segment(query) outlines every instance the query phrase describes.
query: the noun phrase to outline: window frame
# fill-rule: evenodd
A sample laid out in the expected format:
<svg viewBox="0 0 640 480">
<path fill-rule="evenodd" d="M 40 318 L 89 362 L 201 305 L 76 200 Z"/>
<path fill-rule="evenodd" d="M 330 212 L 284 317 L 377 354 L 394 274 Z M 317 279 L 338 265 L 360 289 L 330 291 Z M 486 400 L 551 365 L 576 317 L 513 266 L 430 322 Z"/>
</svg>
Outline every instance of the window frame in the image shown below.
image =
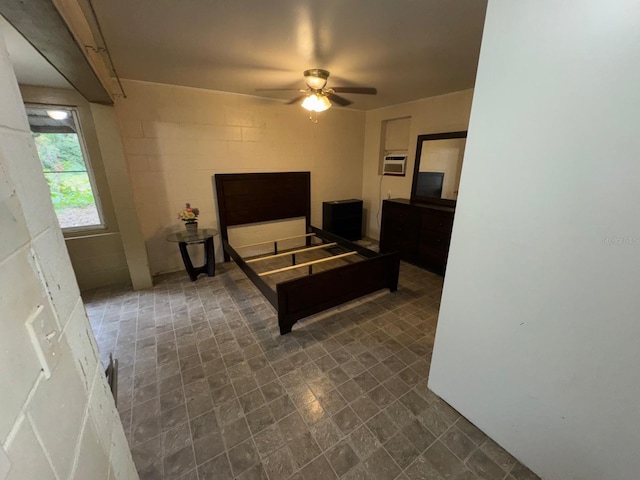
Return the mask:
<svg viewBox="0 0 640 480">
<path fill-rule="evenodd" d="M 108 230 L 108 225 L 105 212 L 95 176 L 93 167 L 85 139 L 84 130 L 80 118 L 79 107 L 67 105 L 49 104 L 26 102 L 25 109 L 30 108 L 53 110 L 61 110 L 68 111 L 73 119 L 81 152 L 91 187 L 96 209 L 100 222 L 99 224 L 75 226 L 71 227 L 60 227 L 63 233 L 72 235 L 86 232 L 91 233 L 104 232 Z M 43 177 L 45 174 L 44 169 L 42 171 Z M 37 152 L 39 159 L 39 153 Z"/>
</svg>

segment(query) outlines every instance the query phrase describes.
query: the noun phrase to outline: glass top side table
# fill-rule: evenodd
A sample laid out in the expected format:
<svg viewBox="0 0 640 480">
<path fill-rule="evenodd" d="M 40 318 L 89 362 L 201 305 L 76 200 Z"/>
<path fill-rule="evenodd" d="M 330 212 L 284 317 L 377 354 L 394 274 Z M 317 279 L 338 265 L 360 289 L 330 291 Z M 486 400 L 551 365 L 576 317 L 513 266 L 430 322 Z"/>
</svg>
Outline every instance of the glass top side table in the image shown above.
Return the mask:
<svg viewBox="0 0 640 480">
<path fill-rule="evenodd" d="M 217 230 L 209 228 L 203 228 L 198 230 L 194 233 L 190 233 L 185 230 L 171 233 L 165 237 L 167 241 L 178 243 L 183 262 L 191 281 L 195 281 L 200 274 L 205 273 L 211 277 L 215 275 L 215 256 L 213 240 L 215 236 L 219 233 Z M 204 252 L 205 262 L 203 266 L 198 267 L 194 267 L 192 263 L 187 249 L 187 245 L 192 244 L 197 244 L 204 243 Z"/>
</svg>

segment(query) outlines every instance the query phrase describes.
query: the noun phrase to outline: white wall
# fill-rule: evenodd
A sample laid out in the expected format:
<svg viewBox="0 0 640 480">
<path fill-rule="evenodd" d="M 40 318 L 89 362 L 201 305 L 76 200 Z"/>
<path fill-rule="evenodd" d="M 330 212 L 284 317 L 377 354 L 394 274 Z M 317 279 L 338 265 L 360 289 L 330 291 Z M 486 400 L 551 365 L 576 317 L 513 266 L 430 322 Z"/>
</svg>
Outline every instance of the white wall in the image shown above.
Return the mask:
<svg viewBox="0 0 640 480">
<path fill-rule="evenodd" d="M 99 361 L 95 344 L 43 174 L 20 94 L 3 39 L 0 34 L 0 181 L 0 472 L 9 480 L 44 479 L 65 479 L 82 480 L 90 478 L 131 480 L 138 478 L 116 408 Z M 53 334 L 49 341 L 43 340 L 56 354 L 49 363 L 50 375 L 45 375 L 35 348 L 29 338 L 26 324 L 31 318 L 41 334 Z M 7 456 L 11 469 L 5 471 Z"/>
<path fill-rule="evenodd" d="M 322 202 L 326 201 L 360 197 L 362 190 L 362 156 L 364 137 L 364 112 L 335 108 L 319 114 L 317 125 L 310 122 L 306 111 L 299 107 L 256 97 L 135 81 L 124 81 L 127 99 L 118 99 L 116 108 L 133 188 L 135 204 L 147 247 L 152 274 L 184 269 L 176 244 L 165 241 L 166 233 L 184 228 L 176 216 L 187 201 L 201 210 L 200 226 L 217 226 L 217 210 L 211 178 L 216 173 L 270 172 L 281 171 L 311 171 L 312 223 L 319 227 L 322 223 Z M 222 262 L 222 252 L 216 239 L 217 260 Z"/>
<path fill-rule="evenodd" d="M 81 289 L 89 289 L 112 284 L 122 284 L 130 282 L 130 277 L 117 219 L 113 205 L 113 200 L 106 173 L 103 156 L 99 144 L 90 105 L 80 94 L 73 90 L 38 87 L 21 85 L 20 89 L 24 101 L 28 103 L 61 105 L 77 107 L 81 126 L 103 211 L 106 226 L 105 230 L 65 233 L 65 240 L 76 278 Z"/>
<path fill-rule="evenodd" d="M 133 289 L 137 290 L 149 288 L 153 285 L 146 248 L 133 199 L 133 189 L 126 161 L 121 137 L 114 107 L 110 105 L 103 105 L 92 103 L 91 110 L 96 127 L 96 135 L 104 160 L 104 165 L 113 201 L 114 210 L 117 218 L 125 256 Z"/>
<path fill-rule="evenodd" d="M 468 125 L 473 89 L 434 97 L 389 107 L 367 111 L 366 116 L 362 178 L 362 196 L 365 212 L 365 231 L 367 236 L 375 239 L 379 239 L 379 226 L 381 203 L 389 195 L 393 198 L 410 198 L 418 135 L 466 130 Z M 383 122 L 408 117 L 410 123 L 408 157 L 405 177 L 386 176 L 381 178 L 379 174 L 382 151 L 385 146 Z M 402 120 L 401 125 L 406 125 L 407 120 Z"/>
<path fill-rule="evenodd" d="M 383 177 L 383 199 L 389 190 L 393 197 L 409 198 L 416 144 L 418 134 L 466 130 L 471 106 L 472 89 L 367 112 L 334 108 L 320 114 L 318 124 L 311 123 L 301 108 L 261 98 L 206 90 L 126 80 L 127 99 L 118 99 L 116 106 L 138 215 L 148 252 L 152 274 L 182 270 L 183 266 L 176 245 L 165 241 L 166 233 L 183 228 L 176 216 L 187 201 L 201 209 L 200 225 L 217 227 L 217 210 L 210 178 L 216 173 L 287 171 L 311 171 L 312 189 L 312 224 L 322 225 L 322 201 L 362 197 L 364 201 L 366 236 L 379 238 L 377 221 L 380 151 L 385 142 L 382 125 L 385 120 L 404 119 L 398 123 L 409 124 L 409 156 L 406 178 Z M 250 232 L 254 236 L 275 238 L 270 232 L 263 229 Z M 222 261 L 221 249 L 216 239 L 217 260 Z M 193 251 L 197 256 L 202 249 L 195 245 Z M 237 243 L 248 243 L 239 237 Z"/>
<path fill-rule="evenodd" d="M 640 141 L 638 115 L 640 108 L 640 3 L 636 0 L 542 2 L 533 0 L 489 0 L 459 198 L 432 363 L 429 387 L 546 480 L 637 480 L 640 469 L 640 347 L 640 295 L 640 209 L 638 181 L 640 177 Z"/>
</svg>

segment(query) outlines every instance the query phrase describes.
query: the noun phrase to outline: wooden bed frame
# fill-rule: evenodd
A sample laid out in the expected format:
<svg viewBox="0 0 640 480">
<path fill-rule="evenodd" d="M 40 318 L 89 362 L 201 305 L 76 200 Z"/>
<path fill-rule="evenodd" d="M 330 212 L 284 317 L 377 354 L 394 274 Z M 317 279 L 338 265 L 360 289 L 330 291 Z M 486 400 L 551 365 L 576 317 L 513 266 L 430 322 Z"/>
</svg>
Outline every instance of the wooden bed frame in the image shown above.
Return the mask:
<svg viewBox="0 0 640 480">
<path fill-rule="evenodd" d="M 296 322 L 300 319 L 381 289 L 388 288 L 393 292 L 397 290 L 399 270 L 399 256 L 396 252 L 380 254 L 310 225 L 310 172 L 287 172 L 280 173 L 215 174 L 215 183 L 218 205 L 220 229 L 225 261 L 231 257 L 245 273 L 277 311 L 281 335 L 289 333 Z M 275 291 L 251 266 L 251 261 L 244 260 L 228 242 L 228 227 L 232 226 L 304 217 L 307 233 L 329 242 L 333 242 L 362 256 L 364 260 L 276 284 Z"/>
</svg>

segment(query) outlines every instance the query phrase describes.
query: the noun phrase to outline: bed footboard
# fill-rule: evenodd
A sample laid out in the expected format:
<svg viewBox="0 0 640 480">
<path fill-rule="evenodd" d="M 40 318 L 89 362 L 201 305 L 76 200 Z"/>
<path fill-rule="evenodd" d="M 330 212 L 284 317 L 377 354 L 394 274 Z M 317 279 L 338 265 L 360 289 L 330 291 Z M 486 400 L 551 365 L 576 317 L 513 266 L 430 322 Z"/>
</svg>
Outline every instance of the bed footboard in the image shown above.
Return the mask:
<svg viewBox="0 0 640 480">
<path fill-rule="evenodd" d="M 322 311 L 376 291 L 387 288 L 392 292 L 397 291 L 399 271 L 399 255 L 396 251 L 388 254 L 382 254 L 364 261 L 317 273 L 311 276 L 304 277 L 277 284 L 278 320 L 281 334 L 289 333 L 296 322 L 302 318 Z"/>
</svg>

